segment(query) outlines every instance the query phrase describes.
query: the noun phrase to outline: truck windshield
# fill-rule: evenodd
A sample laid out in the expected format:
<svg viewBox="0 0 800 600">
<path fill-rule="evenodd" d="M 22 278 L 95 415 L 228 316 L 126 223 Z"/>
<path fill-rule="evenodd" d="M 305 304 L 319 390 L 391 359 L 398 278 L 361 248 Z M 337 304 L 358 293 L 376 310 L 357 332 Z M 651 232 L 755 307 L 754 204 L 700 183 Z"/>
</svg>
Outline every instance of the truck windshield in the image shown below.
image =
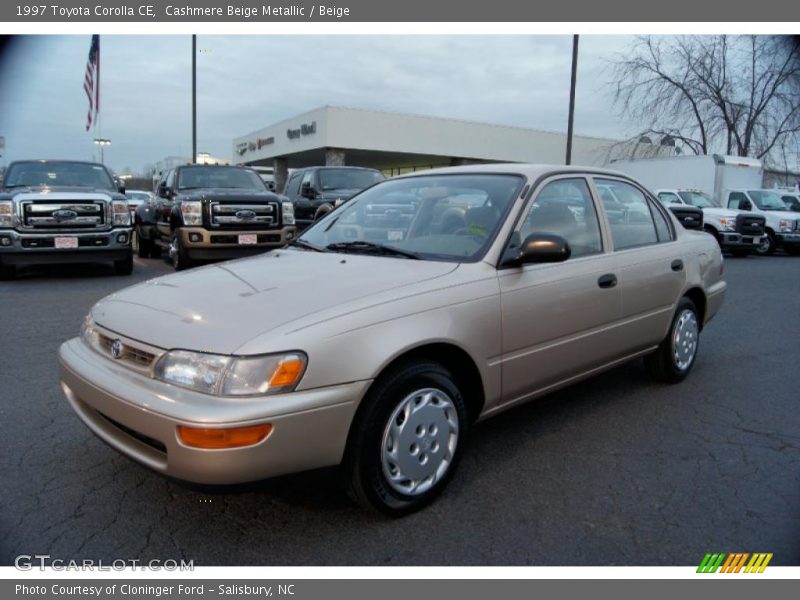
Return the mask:
<svg viewBox="0 0 800 600">
<path fill-rule="evenodd" d="M 678 193 L 682 199 L 688 204 L 692 205 L 698 208 L 716 208 L 717 206 L 708 194 L 702 192 L 690 191 L 682 191 Z"/>
<path fill-rule="evenodd" d="M 514 175 L 456 175 L 418 176 L 384 181 L 361 193 L 317 222 L 301 236 L 300 242 L 310 247 L 335 252 L 357 252 L 383 256 L 412 256 L 419 259 L 474 262 L 483 256 L 496 235 L 524 181 L 522 177 Z"/>
<path fill-rule="evenodd" d="M 116 187 L 108 172 L 103 166 L 94 164 L 63 161 L 46 161 L 41 162 L 26 162 L 14 163 L 9 166 L 3 183 L 3 187 L 25 187 L 56 186 L 87 187 L 112 191 L 116 191 Z"/>
<path fill-rule="evenodd" d="M 266 191 L 265 185 L 261 179 L 255 172 L 248 169 L 233 167 L 209 166 L 193 166 L 179 169 L 177 181 L 177 189 L 218 188 L 246 189 L 258 191 Z"/>
<path fill-rule="evenodd" d="M 364 169 L 323 169 L 319 171 L 319 178 L 321 191 L 340 190 L 362 190 L 376 183 L 385 179 L 382 173 L 376 171 Z"/>
<path fill-rule="evenodd" d="M 748 191 L 748 193 L 760 210 L 778 210 L 785 211 L 786 207 L 785 203 L 781 200 L 779 195 L 773 192 L 761 190 L 754 190 L 752 191 Z"/>
</svg>

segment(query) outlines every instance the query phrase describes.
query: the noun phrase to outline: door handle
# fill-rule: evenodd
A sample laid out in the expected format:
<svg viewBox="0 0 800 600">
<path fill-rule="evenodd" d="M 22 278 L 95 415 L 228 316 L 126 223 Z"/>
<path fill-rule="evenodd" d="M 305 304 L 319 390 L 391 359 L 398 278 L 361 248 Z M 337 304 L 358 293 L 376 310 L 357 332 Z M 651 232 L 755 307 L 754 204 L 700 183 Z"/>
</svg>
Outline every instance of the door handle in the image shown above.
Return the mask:
<svg viewBox="0 0 800 600">
<path fill-rule="evenodd" d="M 672 260 L 671 267 L 672 271 L 678 272 L 683 270 L 684 266 L 683 260 L 677 259 L 673 261 Z"/>
<path fill-rule="evenodd" d="M 598 278 L 598 286 L 601 288 L 614 288 L 617 284 L 617 277 L 613 273 L 605 274 Z"/>
</svg>

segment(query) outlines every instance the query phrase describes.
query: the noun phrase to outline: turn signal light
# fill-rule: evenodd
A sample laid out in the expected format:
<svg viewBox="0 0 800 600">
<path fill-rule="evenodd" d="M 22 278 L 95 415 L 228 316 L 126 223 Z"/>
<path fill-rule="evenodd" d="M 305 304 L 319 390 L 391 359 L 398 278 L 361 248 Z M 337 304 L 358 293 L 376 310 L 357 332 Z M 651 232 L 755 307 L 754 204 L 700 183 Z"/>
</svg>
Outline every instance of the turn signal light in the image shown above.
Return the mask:
<svg viewBox="0 0 800 600">
<path fill-rule="evenodd" d="M 279 365 L 270 378 L 269 383 L 270 388 L 275 387 L 290 386 L 297 382 L 302 373 L 304 366 L 303 361 L 298 357 L 290 356 L 280 361 Z"/>
<path fill-rule="evenodd" d="M 262 424 L 252 426 L 229 428 L 198 428 L 186 426 L 177 426 L 177 433 L 180 440 L 184 445 L 197 448 L 210 449 L 216 449 L 233 448 L 254 445 L 265 439 L 272 431 L 272 424 Z"/>
</svg>

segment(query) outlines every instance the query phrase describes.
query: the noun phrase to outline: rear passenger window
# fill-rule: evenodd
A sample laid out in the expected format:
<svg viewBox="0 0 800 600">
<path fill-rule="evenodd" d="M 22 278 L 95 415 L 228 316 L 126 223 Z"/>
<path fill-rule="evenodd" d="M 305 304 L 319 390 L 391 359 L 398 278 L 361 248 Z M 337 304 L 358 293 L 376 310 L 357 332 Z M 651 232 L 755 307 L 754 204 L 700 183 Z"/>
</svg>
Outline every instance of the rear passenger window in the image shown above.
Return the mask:
<svg viewBox="0 0 800 600">
<path fill-rule="evenodd" d="M 659 243 L 660 242 L 670 241 L 673 239 L 672 235 L 672 231 L 668 223 L 666 218 L 656 206 L 650 203 L 651 210 L 655 223 Z"/>
<path fill-rule="evenodd" d="M 605 209 L 608 217 L 614 248 L 618 250 L 657 243 L 659 238 L 648 199 L 641 190 L 632 185 L 622 181 L 597 178 L 595 182 L 603 200 Z"/>
<path fill-rule="evenodd" d="M 582 178 L 571 179 L 562 179 L 549 183 L 540 191 L 523 222 L 520 234 L 522 239 L 533 233 L 550 233 L 558 235 L 566 239 L 572 250 L 571 257 L 578 257 L 602 252 L 602 246 L 598 219 L 593 200 L 586 180 Z"/>
</svg>

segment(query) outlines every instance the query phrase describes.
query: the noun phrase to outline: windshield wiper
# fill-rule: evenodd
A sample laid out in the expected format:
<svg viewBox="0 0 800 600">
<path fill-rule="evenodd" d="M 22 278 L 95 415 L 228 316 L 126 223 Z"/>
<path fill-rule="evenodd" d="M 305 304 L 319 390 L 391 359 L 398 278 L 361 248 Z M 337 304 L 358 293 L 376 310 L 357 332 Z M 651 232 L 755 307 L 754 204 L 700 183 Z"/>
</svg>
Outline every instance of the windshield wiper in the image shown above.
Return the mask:
<svg viewBox="0 0 800 600">
<path fill-rule="evenodd" d="M 335 251 L 354 252 L 363 252 L 380 254 L 401 256 L 412 259 L 420 259 L 419 255 L 413 252 L 408 251 L 389 246 L 374 243 L 366 241 L 352 241 L 348 242 L 343 242 L 333 243 L 326 246 L 327 250 Z"/>
<path fill-rule="evenodd" d="M 300 247 L 308 249 L 319 252 L 324 252 L 324 249 L 316 245 L 301 239 L 296 239 L 291 241 L 288 245 Z"/>
</svg>

